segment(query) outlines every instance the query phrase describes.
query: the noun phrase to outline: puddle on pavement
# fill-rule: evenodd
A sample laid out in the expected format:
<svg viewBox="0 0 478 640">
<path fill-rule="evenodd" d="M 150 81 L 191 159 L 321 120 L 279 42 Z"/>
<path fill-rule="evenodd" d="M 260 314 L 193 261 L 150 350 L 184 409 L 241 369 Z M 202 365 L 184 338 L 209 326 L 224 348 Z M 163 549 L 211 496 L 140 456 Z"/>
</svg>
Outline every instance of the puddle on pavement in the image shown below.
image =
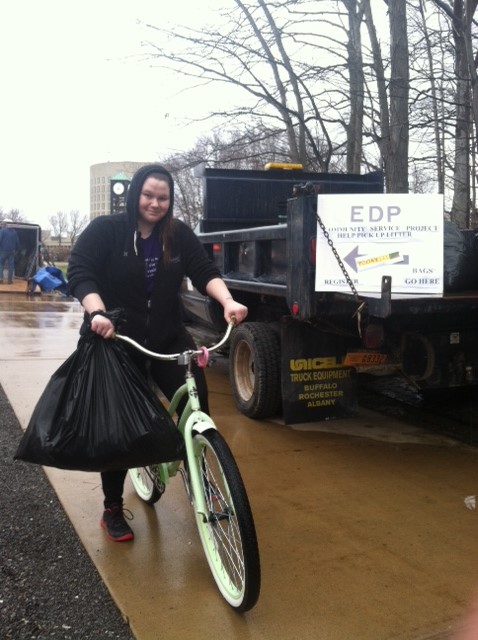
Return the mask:
<svg viewBox="0 0 478 640">
<path fill-rule="evenodd" d="M 62 313 L 81 312 L 81 305 L 76 299 L 55 295 L 43 295 L 27 296 L 15 294 L 0 294 L 0 313 L 8 311 L 11 312 L 51 312 Z"/>
<path fill-rule="evenodd" d="M 54 297 L 32 296 L 28 297 L 4 294 L 0 296 L 0 321 L 3 328 L 10 327 L 37 328 L 41 329 L 78 328 L 82 312 L 81 306 L 77 300 Z"/>
<path fill-rule="evenodd" d="M 33 296 L 27 297 L 22 295 L 2 294 L 0 298 L 0 323 L 2 327 L 2 346 L 0 354 L 0 358 L 3 362 L 21 360 L 48 359 L 63 359 L 73 351 L 77 342 L 79 329 L 82 321 L 82 314 L 81 305 L 74 299 L 69 299 L 54 297 Z"/>
<path fill-rule="evenodd" d="M 312 431 L 333 433 L 339 435 L 356 437 L 398 444 L 419 444 L 452 447 L 463 447 L 463 444 L 455 440 L 439 434 L 433 434 L 424 428 L 400 422 L 373 412 L 368 412 L 353 419 L 332 420 L 291 425 L 292 429 L 299 431 Z"/>
</svg>

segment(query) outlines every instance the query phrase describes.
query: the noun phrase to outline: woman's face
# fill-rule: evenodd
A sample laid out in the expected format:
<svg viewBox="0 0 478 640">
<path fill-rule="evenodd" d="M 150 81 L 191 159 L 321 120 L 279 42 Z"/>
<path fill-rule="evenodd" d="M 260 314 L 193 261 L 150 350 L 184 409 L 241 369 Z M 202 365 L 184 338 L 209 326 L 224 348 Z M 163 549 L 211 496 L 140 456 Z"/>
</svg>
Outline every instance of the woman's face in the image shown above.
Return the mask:
<svg viewBox="0 0 478 640">
<path fill-rule="evenodd" d="M 167 181 L 153 177 L 148 177 L 143 184 L 139 199 L 139 216 L 140 220 L 152 227 L 167 214 L 170 204 L 170 188 Z"/>
</svg>

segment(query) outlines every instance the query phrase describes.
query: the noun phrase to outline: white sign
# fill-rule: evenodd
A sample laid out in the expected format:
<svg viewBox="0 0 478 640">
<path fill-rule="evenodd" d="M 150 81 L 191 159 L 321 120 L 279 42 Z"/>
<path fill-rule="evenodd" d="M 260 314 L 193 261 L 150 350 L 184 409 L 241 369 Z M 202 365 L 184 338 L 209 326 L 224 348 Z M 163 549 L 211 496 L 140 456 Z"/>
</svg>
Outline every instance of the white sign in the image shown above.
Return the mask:
<svg viewBox="0 0 478 640">
<path fill-rule="evenodd" d="M 392 292 L 403 293 L 443 295 L 443 246 L 444 212 L 442 195 L 413 194 L 331 194 L 318 196 L 318 213 L 335 248 L 358 292 L 362 294 L 380 293 L 382 276 L 390 276 L 392 280 Z M 316 276 L 316 291 L 326 292 L 337 291 L 350 293 L 351 289 L 319 223 L 317 229 Z"/>
</svg>

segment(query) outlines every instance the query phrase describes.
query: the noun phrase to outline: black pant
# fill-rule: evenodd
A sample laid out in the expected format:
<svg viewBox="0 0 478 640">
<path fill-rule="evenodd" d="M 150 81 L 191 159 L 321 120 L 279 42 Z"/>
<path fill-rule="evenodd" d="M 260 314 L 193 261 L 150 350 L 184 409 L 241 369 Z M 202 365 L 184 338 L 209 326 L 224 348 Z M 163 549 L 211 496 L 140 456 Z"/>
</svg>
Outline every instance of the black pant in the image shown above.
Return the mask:
<svg viewBox="0 0 478 640">
<path fill-rule="evenodd" d="M 135 363 L 145 375 L 148 371 L 151 377 L 168 400 L 170 400 L 179 386 L 184 383 L 185 367 L 178 365 L 176 361 L 169 362 L 149 359 L 142 356 L 138 351 L 132 350 L 130 354 Z M 122 504 L 123 488 L 127 470 L 101 472 L 102 487 L 104 495 L 104 505 L 107 509 L 113 504 Z M 204 412 L 209 413 L 207 384 L 203 369 L 193 363 L 193 369 L 196 381 L 201 407 Z M 195 348 L 194 344 L 188 334 L 184 334 L 173 344 L 168 346 L 168 352 L 172 353 L 184 351 L 189 348 Z M 182 401 L 178 408 L 178 416 L 183 412 L 186 401 Z"/>
</svg>

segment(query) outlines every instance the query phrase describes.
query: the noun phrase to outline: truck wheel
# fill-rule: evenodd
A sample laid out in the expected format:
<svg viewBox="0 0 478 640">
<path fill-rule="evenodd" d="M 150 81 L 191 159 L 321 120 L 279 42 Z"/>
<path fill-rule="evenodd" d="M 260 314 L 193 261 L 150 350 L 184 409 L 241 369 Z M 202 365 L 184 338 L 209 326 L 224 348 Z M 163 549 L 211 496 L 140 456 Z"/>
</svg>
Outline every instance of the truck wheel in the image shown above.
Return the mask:
<svg viewBox="0 0 478 640">
<path fill-rule="evenodd" d="M 257 323 L 247 323 L 241 325 L 233 332 L 229 356 L 229 374 L 236 404 L 241 413 L 251 418 L 263 418 L 275 415 L 280 411 L 281 403 L 281 376 L 280 341 L 279 335 L 267 324 Z"/>
</svg>

